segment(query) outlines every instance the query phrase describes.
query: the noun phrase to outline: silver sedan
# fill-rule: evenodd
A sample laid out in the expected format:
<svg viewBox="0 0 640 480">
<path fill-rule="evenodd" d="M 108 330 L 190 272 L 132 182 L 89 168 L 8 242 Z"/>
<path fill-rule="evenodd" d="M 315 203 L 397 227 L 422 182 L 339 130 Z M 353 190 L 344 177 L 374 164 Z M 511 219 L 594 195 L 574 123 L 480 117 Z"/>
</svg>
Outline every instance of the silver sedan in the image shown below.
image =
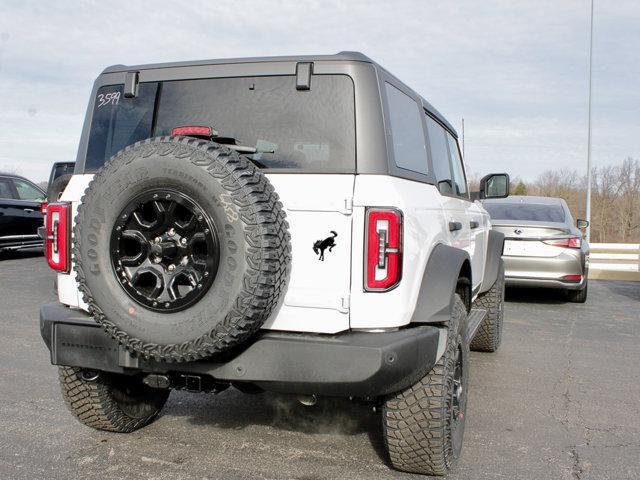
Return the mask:
<svg viewBox="0 0 640 480">
<path fill-rule="evenodd" d="M 586 301 L 589 247 L 579 227 L 584 228 L 589 224 L 581 219 L 575 224 L 566 202 L 560 198 L 528 196 L 511 196 L 503 199 L 490 199 L 483 202 L 485 209 L 489 212 L 493 228 L 506 236 L 503 254 L 506 284 L 513 286 L 525 286 L 566 289 L 569 300 L 582 303 Z"/>
</svg>

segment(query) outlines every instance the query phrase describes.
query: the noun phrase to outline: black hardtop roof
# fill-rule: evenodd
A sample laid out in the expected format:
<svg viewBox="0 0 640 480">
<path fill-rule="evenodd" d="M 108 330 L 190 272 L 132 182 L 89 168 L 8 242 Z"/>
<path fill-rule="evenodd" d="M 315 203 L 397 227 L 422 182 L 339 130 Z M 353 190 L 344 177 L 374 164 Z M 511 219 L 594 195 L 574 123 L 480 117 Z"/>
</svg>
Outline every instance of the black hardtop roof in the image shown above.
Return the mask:
<svg viewBox="0 0 640 480">
<path fill-rule="evenodd" d="M 287 62 L 343 61 L 353 61 L 369 63 L 373 65 L 378 69 L 382 70 L 409 89 L 413 90 L 379 64 L 361 52 L 351 51 L 343 51 L 336 54 L 326 55 L 273 56 L 200 60 L 149 64 L 139 65 L 124 65 L 120 64 L 109 66 L 103 70 L 103 74 L 123 72 L 135 70 L 147 70 L 151 69 L 185 67 L 250 63 Z M 453 126 L 427 101 L 416 92 L 422 99 L 430 113 L 433 115 L 457 137 L 457 132 Z"/>
</svg>

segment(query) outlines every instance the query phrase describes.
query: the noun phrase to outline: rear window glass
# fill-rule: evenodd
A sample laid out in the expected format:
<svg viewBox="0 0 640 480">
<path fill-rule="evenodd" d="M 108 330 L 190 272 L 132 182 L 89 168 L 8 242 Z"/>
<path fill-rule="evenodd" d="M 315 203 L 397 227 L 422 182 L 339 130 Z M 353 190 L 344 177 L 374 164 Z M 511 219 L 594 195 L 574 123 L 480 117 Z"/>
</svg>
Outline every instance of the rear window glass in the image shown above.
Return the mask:
<svg viewBox="0 0 640 480">
<path fill-rule="evenodd" d="M 561 223 L 565 221 L 565 214 L 564 210 L 561 206 L 557 205 L 523 204 L 495 203 L 485 203 L 484 207 L 493 219 L 500 220 L 514 220 L 531 221 L 552 222 Z"/>
<path fill-rule="evenodd" d="M 151 136 L 154 107 L 158 85 L 154 83 L 144 83 L 139 85 L 138 94 L 135 98 L 124 98 L 122 85 L 100 87 L 98 91 L 95 102 L 85 166 L 85 171 L 90 172 L 97 170 L 112 156 L 127 146 Z"/>
<path fill-rule="evenodd" d="M 246 155 L 262 167 L 272 169 L 289 169 L 325 173 L 350 173 L 355 171 L 355 116 L 353 83 L 347 75 L 314 75 L 311 82 L 311 91 L 297 91 L 295 76 L 222 78 L 210 79 L 168 81 L 157 84 L 140 84 L 138 98 L 124 99 L 121 86 L 104 87 L 97 93 L 119 93 L 118 99 L 100 107 L 97 98 L 90 136 L 85 170 L 95 170 L 120 149 L 138 140 L 154 136 L 169 135 L 174 127 L 193 125 L 211 126 L 222 137 L 235 139 L 235 143 L 256 149 L 257 153 Z"/>
</svg>

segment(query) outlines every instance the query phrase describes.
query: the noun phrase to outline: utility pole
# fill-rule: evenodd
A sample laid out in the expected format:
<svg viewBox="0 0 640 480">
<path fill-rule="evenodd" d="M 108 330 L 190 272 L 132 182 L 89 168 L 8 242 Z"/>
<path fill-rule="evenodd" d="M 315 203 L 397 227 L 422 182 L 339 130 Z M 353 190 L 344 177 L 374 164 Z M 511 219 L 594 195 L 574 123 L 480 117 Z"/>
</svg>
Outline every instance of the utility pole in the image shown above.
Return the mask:
<svg viewBox="0 0 640 480">
<path fill-rule="evenodd" d="M 589 58 L 589 69 L 588 92 L 588 123 L 587 156 L 587 182 L 586 205 L 586 219 L 589 223 L 586 229 L 586 239 L 588 243 L 590 239 L 591 205 L 591 146 L 592 124 L 592 62 L 593 40 L 593 9 L 594 0 L 591 0 L 590 17 L 590 35 Z"/>
<path fill-rule="evenodd" d="M 462 135 L 462 153 L 463 161 L 465 161 L 466 163 L 465 148 L 465 136 L 464 121 L 464 117 L 462 117 L 462 129 L 461 127 Z"/>
</svg>

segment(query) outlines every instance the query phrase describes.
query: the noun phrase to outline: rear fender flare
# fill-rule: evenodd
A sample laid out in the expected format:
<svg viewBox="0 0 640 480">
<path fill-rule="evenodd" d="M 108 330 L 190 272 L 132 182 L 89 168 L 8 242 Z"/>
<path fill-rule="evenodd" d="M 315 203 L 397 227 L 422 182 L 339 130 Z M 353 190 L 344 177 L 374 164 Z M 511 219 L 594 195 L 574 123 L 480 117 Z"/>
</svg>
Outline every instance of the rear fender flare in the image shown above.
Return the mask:
<svg viewBox="0 0 640 480">
<path fill-rule="evenodd" d="M 417 323 L 445 323 L 449 321 L 453 308 L 456 289 L 461 271 L 466 270 L 466 276 L 471 277 L 470 260 L 469 255 L 466 251 L 442 244 L 438 244 L 433 250 L 426 265 L 421 284 L 416 305 L 411 321 Z M 473 279 L 469 278 L 469 283 Z"/>
<path fill-rule="evenodd" d="M 487 246 L 485 266 L 483 278 L 479 293 L 483 293 L 491 289 L 497 278 L 499 268 L 500 260 L 502 257 L 504 246 L 504 234 L 501 233 L 494 230 L 490 230 L 489 233 Z"/>
</svg>

